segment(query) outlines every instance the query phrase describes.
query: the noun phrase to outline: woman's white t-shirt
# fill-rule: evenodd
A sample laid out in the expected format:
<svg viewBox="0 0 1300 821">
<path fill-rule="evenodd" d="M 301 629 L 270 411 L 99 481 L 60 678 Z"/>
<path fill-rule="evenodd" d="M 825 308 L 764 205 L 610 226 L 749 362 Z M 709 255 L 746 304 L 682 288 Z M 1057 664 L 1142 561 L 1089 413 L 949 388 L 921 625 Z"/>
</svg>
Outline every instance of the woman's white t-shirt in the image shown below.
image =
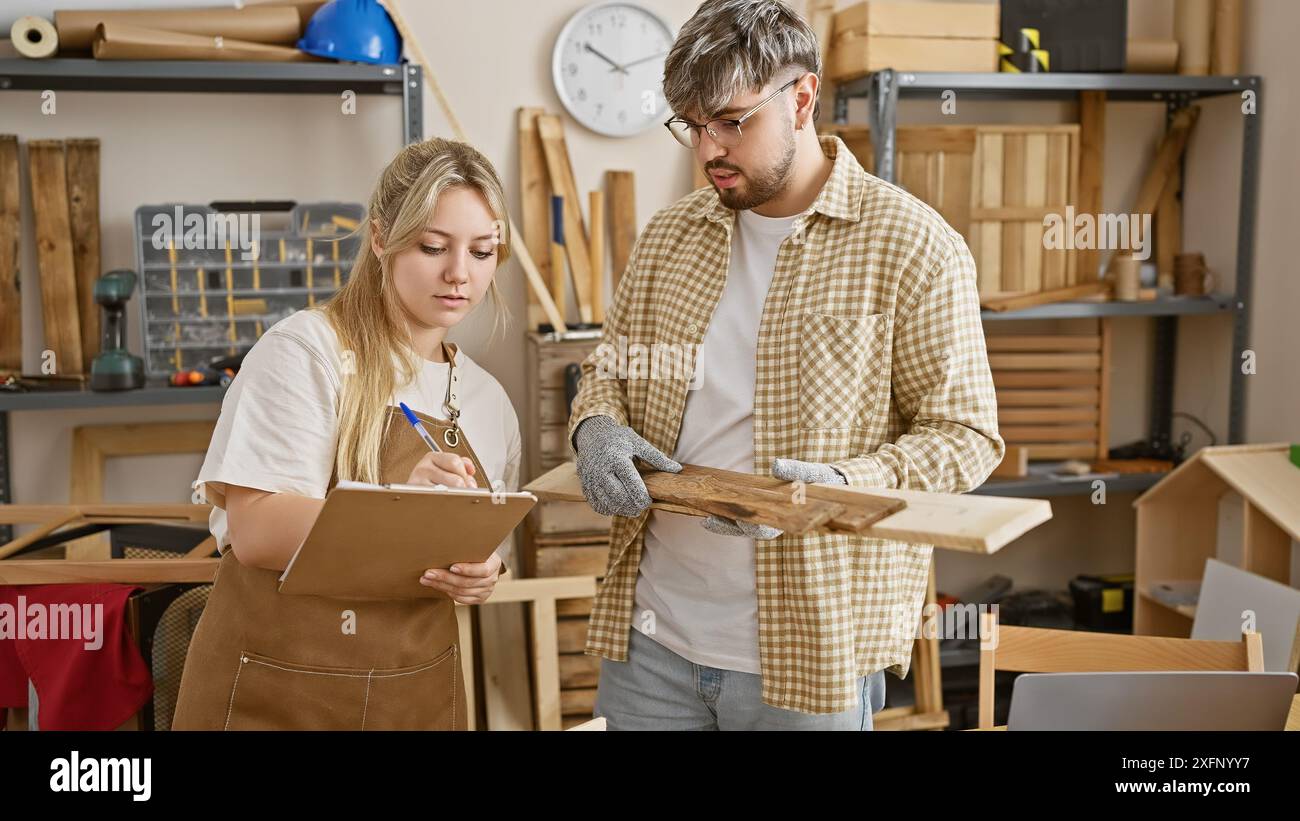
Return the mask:
<svg viewBox="0 0 1300 821">
<path fill-rule="evenodd" d="M 335 462 L 340 390 L 344 363 L 336 332 L 320 309 L 301 310 L 273 325 L 248 352 L 237 376 L 228 388 L 207 454 L 193 487 L 213 506 L 209 526 L 223 554 L 229 544 L 225 505 L 227 483 L 272 492 L 284 492 L 324 499 Z M 521 437 L 516 412 L 501 384 L 460 350 L 454 359 L 460 374 L 461 405 L 460 426 L 488 476 L 486 486 L 508 491 L 518 490 L 521 455 Z M 431 417 L 443 419 L 449 364 L 423 360 L 417 378 L 398 390 L 392 405 L 401 402 Z M 509 537 L 497 551 L 503 560 L 508 559 Z"/>
</svg>

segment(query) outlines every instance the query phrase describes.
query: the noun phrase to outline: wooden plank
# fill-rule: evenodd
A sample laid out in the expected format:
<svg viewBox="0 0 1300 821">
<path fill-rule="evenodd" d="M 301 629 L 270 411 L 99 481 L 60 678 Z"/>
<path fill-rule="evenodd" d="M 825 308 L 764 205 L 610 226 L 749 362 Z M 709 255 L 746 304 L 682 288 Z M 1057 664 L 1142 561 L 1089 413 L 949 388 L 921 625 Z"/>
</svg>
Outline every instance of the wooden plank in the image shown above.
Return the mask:
<svg viewBox="0 0 1300 821">
<path fill-rule="evenodd" d="M 513 603 L 499 604 L 493 606 L 476 608 L 481 648 L 482 687 L 484 712 L 487 730 L 527 730 L 533 727 L 533 719 L 529 681 L 528 658 L 520 649 L 527 646 L 528 634 L 525 625 L 526 605 Z"/>
<path fill-rule="evenodd" d="M 566 144 L 562 122 L 557 115 L 543 115 L 537 118 L 537 127 L 541 140 L 552 191 L 564 197 L 564 235 L 568 261 L 583 322 L 592 323 L 590 284 L 591 280 L 590 255 L 588 240 L 581 213 L 581 204 Z"/>
<path fill-rule="evenodd" d="M 18 275 L 21 231 L 20 180 L 18 142 L 16 135 L 0 135 L 0 372 L 22 372 L 22 314 Z"/>
<path fill-rule="evenodd" d="M 1027 448 L 1029 452 L 1029 460 L 1062 460 L 1071 459 L 1090 460 L 1095 457 L 1096 449 L 1095 444 L 1028 444 Z"/>
<path fill-rule="evenodd" d="M 1008 134 L 1003 137 L 1002 192 L 1002 206 L 1010 208 L 1026 205 L 1026 188 L 1027 178 L 1025 145 L 1026 136 L 1022 134 Z M 1006 291 L 1022 291 L 1028 288 L 1025 278 L 1024 228 L 1022 223 L 1014 222 L 1001 225 L 1001 255 L 1002 267 L 999 289 Z"/>
<path fill-rule="evenodd" d="M 1084 91 L 1079 93 L 1079 125 L 1078 213 L 1092 215 L 1095 219 L 1102 211 L 1102 190 L 1104 173 L 1106 91 Z M 1077 271 L 1070 284 L 1089 281 L 1097 276 L 1099 269 L 1099 251 L 1095 248 L 1076 250 Z"/>
<path fill-rule="evenodd" d="M 517 111 L 517 127 L 519 146 L 519 178 L 523 236 L 525 244 L 543 280 L 549 283 L 551 278 L 550 257 L 550 206 L 545 159 L 536 123 L 537 118 L 546 112 L 541 107 L 520 107 Z M 536 295 L 528 288 L 528 327 L 533 330 L 544 320 L 545 316 Z"/>
<path fill-rule="evenodd" d="M 1049 202 L 1047 195 L 1048 153 L 1048 137 L 1046 133 L 1029 133 L 1025 137 L 1025 172 L 1023 201 L 1028 206 L 1046 206 Z M 1025 289 L 1036 291 L 1044 289 L 1043 277 L 1044 231 L 1040 220 L 1027 225 L 1021 225 L 1023 280 Z"/>
<path fill-rule="evenodd" d="M 1036 390 L 1030 389 L 1022 390 L 1010 389 L 997 391 L 997 403 L 999 408 L 1055 406 L 1062 405 L 1085 405 L 1097 407 L 1099 393 L 1098 389 L 1083 388 L 1076 389 Z"/>
<path fill-rule="evenodd" d="M 827 489 L 905 502 L 906 507 L 879 520 L 862 532 L 863 537 L 897 539 L 952 549 L 990 554 L 1052 516 L 1050 505 L 1044 500 L 1036 500 L 872 488 L 808 485 L 808 492 Z M 582 491 L 573 462 L 565 462 L 524 487 L 543 500 L 583 501 Z M 685 507 L 679 511 L 696 516 L 704 514 Z M 653 502 L 651 508 L 662 509 L 660 502 Z"/>
<path fill-rule="evenodd" d="M 76 584 L 119 583 L 123 584 L 210 583 L 215 579 L 219 559 L 117 559 L 97 561 L 77 561 L 34 559 L 7 559 L 0 562 L 0 585 L 39 584 Z"/>
<path fill-rule="evenodd" d="M 980 179 L 977 205 L 983 207 L 1000 207 L 1004 204 L 1002 188 L 1004 148 L 1001 134 L 981 133 L 977 140 L 978 161 L 975 167 Z M 1003 290 L 1002 283 L 1002 225 L 996 222 L 973 223 L 973 229 L 980 232 L 979 244 L 981 255 L 977 260 L 979 291 L 983 293 Z"/>
<path fill-rule="evenodd" d="M 565 716 L 566 730 L 574 723 L 579 723 L 590 718 L 594 711 L 597 690 L 596 686 L 595 687 L 581 688 L 562 689 L 560 693 L 562 714 Z M 571 723 L 570 719 L 575 719 Z"/>
<path fill-rule="evenodd" d="M 561 599 L 557 601 L 557 615 L 562 616 L 579 616 L 590 617 L 594 603 L 594 598 L 575 598 L 573 599 Z"/>
<path fill-rule="evenodd" d="M 1045 202 L 1050 204 L 1071 202 L 1069 188 L 1070 156 L 1070 134 L 1052 134 L 1048 139 L 1048 149 L 1046 175 L 1047 186 L 1045 194 Z M 1070 251 L 1063 249 L 1042 249 L 1043 262 L 1041 287 L 1048 290 L 1064 287 L 1069 284 L 1066 280 L 1066 256 Z M 1039 221 L 1039 236 L 1042 236 L 1042 221 L 1040 217 Z M 1064 218 L 1065 212 L 1063 208 L 1058 213 Z"/>
<path fill-rule="evenodd" d="M 992 334 L 986 337 L 986 349 L 990 352 L 1031 351 L 1101 351 L 1101 337 L 1097 335 L 1066 334 Z"/>
<path fill-rule="evenodd" d="M 1075 300 L 1106 293 L 1108 292 L 1108 286 L 1099 280 L 1060 289 L 1006 297 L 981 297 L 981 308 L 998 312 L 1015 310 L 1063 301 Z"/>
<path fill-rule="evenodd" d="M 1074 422 L 1085 422 L 1096 423 L 1100 422 L 1098 408 L 1091 407 L 1026 408 L 998 408 L 998 425 L 1049 424 L 1054 424 Z"/>
<path fill-rule="evenodd" d="M 1062 202 L 1057 204 L 1027 205 L 1006 205 L 998 207 L 979 207 L 971 210 L 971 219 L 977 221 L 997 221 L 1001 222 L 1018 221 L 1024 222 L 1029 221 L 1036 223 L 1041 235 L 1042 228 L 1041 224 L 1044 218 L 1053 215 L 1063 215 L 1066 207 L 1066 203 Z"/>
<path fill-rule="evenodd" d="M 1112 326 L 1110 318 L 1102 318 L 1100 324 L 1102 345 L 1101 356 L 1098 406 L 1099 412 L 1096 459 L 1106 459 L 1109 455 L 1110 385 Z"/>
<path fill-rule="evenodd" d="M 534 710 L 537 730 L 557 730 L 561 729 L 560 688 L 560 676 L 557 649 L 555 598 L 542 597 L 532 600 L 529 605 L 532 629 L 531 651 L 534 676 Z"/>
<path fill-rule="evenodd" d="M 594 598 L 596 591 L 596 578 L 588 576 L 570 577 L 517 579 L 502 579 L 497 582 L 488 603 L 495 604 L 511 602 L 531 602 L 546 598 L 560 600 L 571 599 Z"/>
<path fill-rule="evenodd" d="M 459 651 L 462 664 L 462 674 L 465 686 L 467 729 L 473 731 L 477 725 L 477 684 L 475 676 L 475 659 L 473 633 L 474 612 L 469 606 L 455 604 L 453 611 L 457 621 Z"/>
<path fill-rule="evenodd" d="M 938 204 L 938 209 L 951 226 L 969 240 L 972 234 L 971 227 L 971 196 L 973 153 L 974 138 L 972 130 L 971 148 L 965 151 L 948 151 L 940 154 L 941 162 L 940 176 L 943 188 Z"/>
<path fill-rule="evenodd" d="M 995 388 L 1000 392 L 1005 388 L 1100 388 L 1100 372 L 1086 371 L 1045 371 L 1041 372 L 997 371 L 992 374 Z"/>
<path fill-rule="evenodd" d="M 1172 170 L 1159 199 L 1155 219 L 1157 274 L 1157 286 L 1172 289 L 1174 285 L 1174 260 L 1182 251 L 1182 209 L 1181 205 L 1182 171 L 1181 164 L 1177 164 Z"/>
<path fill-rule="evenodd" d="M 100 309 L 94 299 L 95 284 L 101 274 L 100 209 L 100 144 L 98 139 L 69 139 L 66 144 L 68 199 L 78 306 L 83 364 L 88 372 L 94 356 L 100 351 Z"/>
<path fill-rule="evenodd" d="M 617 292 L 622 276 L 626 269 L 637 234 L 634 171 L 608 170 L 606 174 L 606 191 L 610 206 L 610 245 L 612 262 L 611 275 L 612 294 Z"/>
<path fill-rule="evenodd" d="M 540 547 L 536 550 L 535 565 L 535 575 L 539 577 L 567 576 L 580 575 L 603 576 L 608 566 L 609 546 L 607 544 L 596 546 Z"/>
<path fill-rule="evenodd" d="M 591 301 L 592 321 L 602 325 L 604 320 L 605 204 L 604 192 L 597 190 L 589 191 L 590 242 L 589 246 L 590 257 L 591 279 L 590 297 Z"/>
<path fill-rule="evenodd" d="M 813 531 L 844 511 L 841 506 L 813 499 L 804 504 L 794 504 L 787 493 L 740 487 L 710 475 L 684 475 L 651 470 L 641 474 L 652 499 L 686 506 L 728 518 L 776 527 L 788 534 L 801 534 Z"/>
<path fill-rule="evenodd" d="M 1155 158 L 1139 190 L 1133 213 L 1140 215 L 1154 213 L 1159 199 L 1167 181 L 1180 160 L 1191 133 L 1199 117 L 1200 110 L 1198 106 L 1192 105 L 1178 110 L 1175 114 L 1168 130 L 1162 139 Z"/>
<path fill-rule="evenodd" d="M 1006 441 L 1019 444 L 1039 442 L 1049 443 L 1077 441 L 1095 441 L 1098 429 L 1096 425 L 999 425 L 999 432 Z"/>
<path fill-rule="evenodd" d="M 586 647 L 589 619 L 585 618 L 574 618 L 559 618 L 557 622 L 557 637 L 559 653 L 582 653 Z"/>
<path fill-rule="evenodd" d="M 1003 370 L 1097 370 L 1101 364 L 1101 353 L 1080 353 L 1076 352 L 1066 353 L 1040 353 L 1018 352 L 1016 353 L 993 353 L 988 356 L 989 367 L 994 371 Z"/>
<path fill-rule="evenodd" d="M 121 522 L 144 523 L 151 522 L 169 524 L 208 523 L 212 509 L 210 505 L 158 503 L 142 504 L 75 504 L 67 505 L 45 504 L 0 504 L 0 524 L 32 524 L 46 522 L 57 516 L 76 513 L 89 522 Z"/>
<path fill-rule="evenodd" d="M 76 279 L 67 194 L 66 159 L 63 142 L 59 140 L 33 140 L 28 143 L 31 188 L 44 329 L 44 344 L 55 356 L 56 373 L 63 375 L 84 374 Z"/>
<path fill-rule="evenodd" d="M 582 687 L 595 687 L 599 679 L 600 657 L 581 654 L 564 654 L 558 656 L 559 681 L 561 690 Z"/>
</svg>

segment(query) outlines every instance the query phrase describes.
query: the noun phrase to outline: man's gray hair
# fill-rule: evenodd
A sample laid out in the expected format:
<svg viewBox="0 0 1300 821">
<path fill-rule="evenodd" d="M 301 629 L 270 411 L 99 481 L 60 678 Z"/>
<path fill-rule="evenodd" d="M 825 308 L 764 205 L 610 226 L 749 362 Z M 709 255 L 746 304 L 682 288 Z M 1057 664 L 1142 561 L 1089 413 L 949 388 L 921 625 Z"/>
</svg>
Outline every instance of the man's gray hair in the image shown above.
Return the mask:
<svg viewBox="0 0 1300 821">
<path fill-rule="evenodd" d="M 794 67 L 820 75 L 822 67 L 817 39 L 809 24 L 796 12 L 780 0 L 706 0 L 682 27 L 666 59 L 663 85 L 666 102 L 677 115 L 695 111 L 702 117 L 710 117 L 725 109 L 732 98 L 738 94 L 756 92 L 782 72 Z"/>
</svg>

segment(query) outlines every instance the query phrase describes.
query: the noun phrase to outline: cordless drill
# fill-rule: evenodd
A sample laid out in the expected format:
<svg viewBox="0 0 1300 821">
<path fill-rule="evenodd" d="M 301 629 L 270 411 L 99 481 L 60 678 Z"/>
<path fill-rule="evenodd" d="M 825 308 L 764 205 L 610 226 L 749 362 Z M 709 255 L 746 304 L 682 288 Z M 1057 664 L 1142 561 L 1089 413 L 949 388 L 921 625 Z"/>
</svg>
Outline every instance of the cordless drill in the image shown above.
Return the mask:
<svg viewBox="0 0 1300 821">
<path fill-rule="evenodd" d="M 145 384 L 144 361 L 127 350 L 125 308 L 136 284 L 136 273 L 130 270 L 115 270 L 102 275 L 96 282 L 94 289 L 94 300 L 104 308 L 100 353 L 94 357 L 91 369 L 90 388 L 96 391 L 116 391 L 142 388 Z"/>
</svg>

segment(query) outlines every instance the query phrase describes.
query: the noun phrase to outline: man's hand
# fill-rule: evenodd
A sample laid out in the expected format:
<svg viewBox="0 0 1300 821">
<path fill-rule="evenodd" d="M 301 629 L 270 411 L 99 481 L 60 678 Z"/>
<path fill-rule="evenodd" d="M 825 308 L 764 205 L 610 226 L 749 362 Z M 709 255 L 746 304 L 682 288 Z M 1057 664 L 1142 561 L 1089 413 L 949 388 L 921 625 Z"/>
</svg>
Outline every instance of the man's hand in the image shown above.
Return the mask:
<svg viewBox="0 0 1300 821">
<path fill-rule="evenodd" d="M 427 570 L 420 580 L 420 584 L 442 591 L 456 602 L 463 604 L 481 604 L 487 601 L 494 589 L 502 563 L 501 557 L 494 553 L 484 563 L 467 563 L 463 562 L 452 565 L 449 570 L 433 569 Z"/>
<path fill-rule="evenodd" d="M 577 459 L 577 468 L 584 495 L 594 511 L 603 515 L 638 517 L 651 503 L 651 498 L 632 458 L 637 457 L 656 469 L 675 473 L 681 471 L 681 465 L 666 456 L 629 427 L 620 425 L 609 416 L 599 415 L 584 420 L 575 431 L 574 442 Z"/>
<path fill-rule="evenodd" d="M 847 485 L 847 479 L 829 464 L 806 462 L 792 459 L 778 458 L 773 461 L 772 473 L 774 477 L 787 481 L 800 481 L 806 484 L 818 483 Z M 770 526 L 749 523 L 728 518 L 711 515 L 704 519 L 702 526 L 707 530 L 720 535 L 743 536 L 755 539 L 773 539 L 783 534 L 782 530 Z"/>
</svg>

